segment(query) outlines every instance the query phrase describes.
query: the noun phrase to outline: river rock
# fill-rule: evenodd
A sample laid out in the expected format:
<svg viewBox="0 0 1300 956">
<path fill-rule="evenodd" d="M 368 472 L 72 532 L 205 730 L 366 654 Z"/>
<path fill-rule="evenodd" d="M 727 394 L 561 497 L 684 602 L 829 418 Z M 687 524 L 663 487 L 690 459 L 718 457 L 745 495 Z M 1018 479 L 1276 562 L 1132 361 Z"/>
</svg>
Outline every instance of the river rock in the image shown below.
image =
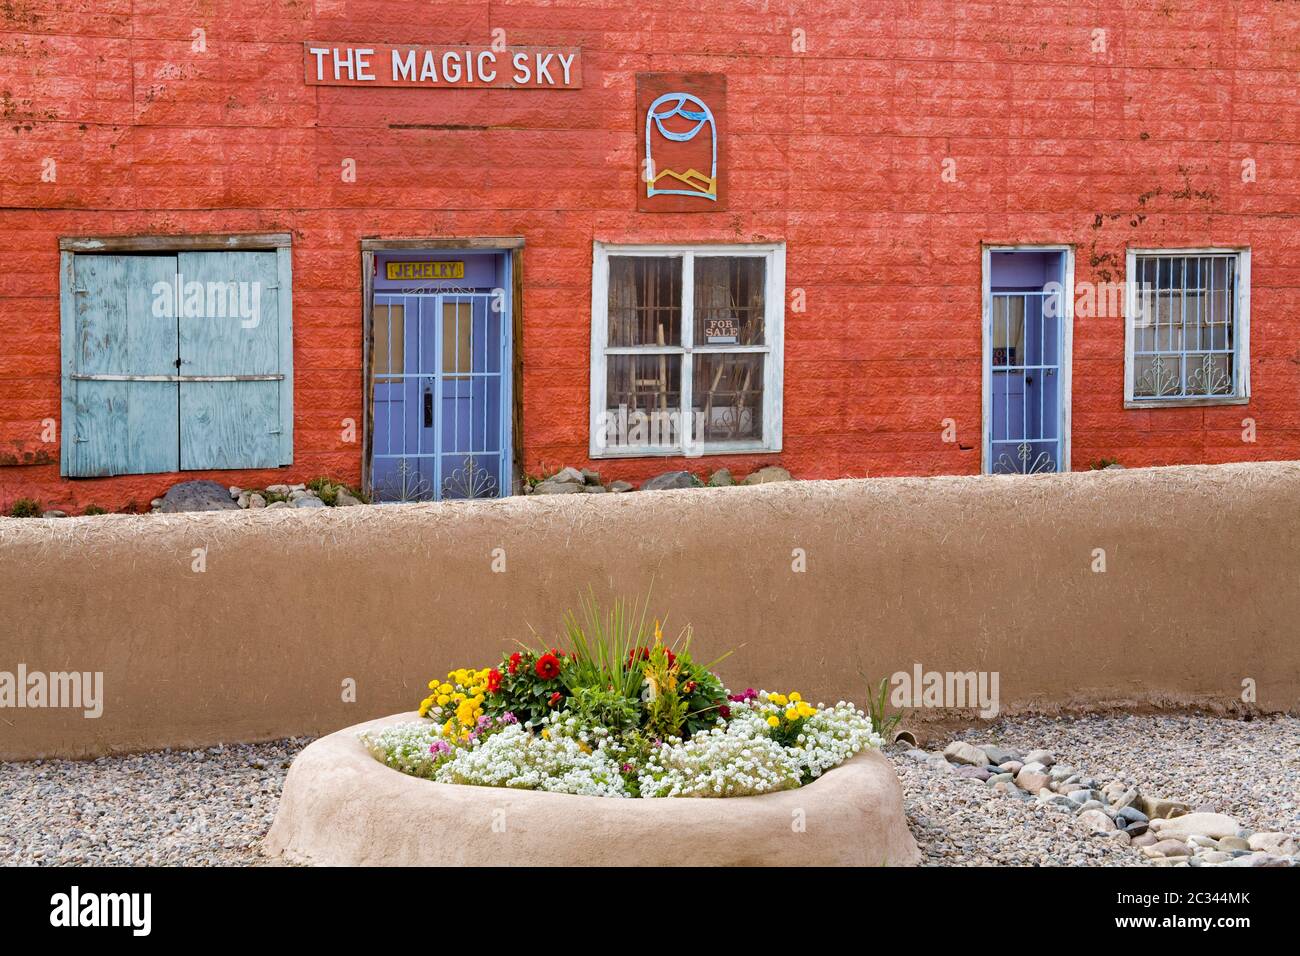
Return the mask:
<svg viewBox="0 0 1300 956">
<path fill-rule="evenodd" d="M 979 767 L 986 767 L 990 762 L 984 751 L 962 741 L 956 741 L 949 744 L 944 751 L 944 757 L 953 762 Z"/>
<path fill-rule="evenodd" d="M 1256 833 L 1250 836 L 1247 841 L 1248 848 L 1255 851 L 1263 851 L 1275 855 L 1294 855 L 1297 851 L 1297 842 L 1295 838 L 1285 832 L 1272 831 Z"/>
<path fill-rule="evenodd" d="M 1039 749 L 1031 752 L 1025 755 L 1024 760 L 1025 764 L 1039 763 L 1046 767 L 1049 767 L 1056 763 L 1056 758 L 1050 751 Z"/>
<path fill-rule="evenodd" d="M 1189 813 L 1172 818 L 1156 818 L 1151 820 L 1150 827 L 1161 839 L 1174 839 L 1185 840 L 1195 835 L 1217 839 L 1224 836 L 1236 835 L 1239 826 L 1234 819 L 1224 814 L 1214 813 Z"/>
<path fill-rule="evenodd" d="M 1022 789 L 1035 794 L 1041 790 L 1047 788 L 1051 778 L 1045 773 L 1031 771 L 1026 767 L 1019 772 L 1015 778 L 1016 784 Z"/>
<path fill-rule="evenodd" d="M 1181 841 L 1174 839 L 1162 839 L 1149 846 L 1143 847 L 1143 853 L 1149 857 L 1162 857 L 1191 856 L 1191 850 Z"/>
<path fill-rule="evenodd" d="M 1185 803 L 1153 796 L 1141 795 L 1135 803 L 1150 820 L 1171 818 L 1188 813 L 1191 808 Z"/>
<path fill-rule="evenodd" d="M 667 490 L 697 487 L 694 476 L 689 472 L 679 470 L 662 473 L 647 480 L 641 487 L 641 491 Z"/>
<path fill-rule="evenodd" d="M 1115 824 L 1104 812 L 1094 809 L 1081 811 L 1076 819 L 1077 824 L 1081 827 L 1095 833 L 1110 833 L 1116 830 Z"/>
<path fill-rule="evenodd" d="M 531 494 L 536 495 L 563 494 L 577 494 L 584 493 L 586 483 L 569 481 L 558 482 L 551 479 L 547 479 L 536 484 L 533 488 Z"/>
<path fill-rule="evenodd" d="M 784 482 L 793 480 L 792 476 L 786 469 L 776 466 L 766 466 L 750 474 L 743 480 L 742 484 L 749 485 L 778 482 Z"/>
<path fill-rule="evenodd" d="M 163 513 L 197 512 L 202 511 L 236 510 L 240 507 L 230 496 L 228 488 L 210 480 L 193 480 L 179 483 L 170 487 L 163 497 L 158 510 Z"/>
</svg>

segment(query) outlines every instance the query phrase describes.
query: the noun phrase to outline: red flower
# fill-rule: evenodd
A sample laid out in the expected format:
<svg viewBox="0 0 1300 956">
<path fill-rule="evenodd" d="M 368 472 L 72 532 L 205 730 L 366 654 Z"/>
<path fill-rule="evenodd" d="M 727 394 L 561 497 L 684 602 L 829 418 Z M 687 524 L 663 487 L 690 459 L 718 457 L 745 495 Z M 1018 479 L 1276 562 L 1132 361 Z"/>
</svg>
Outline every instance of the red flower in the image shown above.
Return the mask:
<svg viewBox="0 0 1300 956">
<path fill-rule="evenodd" d="M 535 664 L 535 671 L 539 678 L 543 680 L 550 680 L 555 678 L 559 675 L 561 665 L 559 660 L 556 655 L 548 653 L 540 657 Z"/>
<path fill-rule="evenodd" d="M 554 692 L 549 699 L 550 706 L 554 707 L 558 705 L 560 701 L 562 696 L 560 692 Z"/>
<path fill-rule="evenodd" d="M 643 646 L 633 649 L 629 654 L 627 665 L 629 669 L 633 667 L 638 660 L 648 660 L 652 652 L 652 648 Z M 674 652 L 665 648 L 669 667 L 673 666 L 676 660 L 676 656 Z"/>
<path fill-rule="evenodd" d="M 516 674 L 520 664 L 522 656 L 518 651 L 510 655 L 509 659 L 508 670 L 511 675 Z"/>
<path fill-rule="evenodd" d="M 494 693 L 498 691 L 501 685 L 502 679 L 502 673 L 498 670 L 494 668 L 489 671 L 487 682 L 487 688 L 490 693 Z"/>
<path fill-rule="evenodd" d="M 719 716 L 724 719 L 729 719 L 731 715 L 731 710 L 729 706 L 725 705 L 720 705 L 718 709 Z"/>
</svg>

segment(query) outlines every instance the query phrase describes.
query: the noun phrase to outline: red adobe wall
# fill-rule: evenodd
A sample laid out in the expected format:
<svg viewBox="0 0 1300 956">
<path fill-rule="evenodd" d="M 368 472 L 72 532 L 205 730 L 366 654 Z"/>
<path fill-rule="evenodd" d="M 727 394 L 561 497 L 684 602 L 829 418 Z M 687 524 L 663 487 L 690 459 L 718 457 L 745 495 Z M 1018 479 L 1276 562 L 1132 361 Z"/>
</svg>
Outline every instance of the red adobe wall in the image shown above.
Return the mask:
<svg viewBox="0 0 1300 956">
<path fill-rule="evenodd" d="M 784 452 L 776 456 L 600 463 L 605 477 L 638 479 L 673 466 L 731 467 L 739 473 L 775 460 L 800 477 L 978 472 L 980 465 L 980 243 L 1065 242 L 1077 245 L 1077 281 L 1120 281 L 1126 246 L 1252 246 L 1251 402 L 1249 407 L 1124 411 L 1122 319 L 1079 319 L 1074 339 L 1073 468 L 1105 456 L 1133 465 L 1300 457 L 1300 100 L 1300 29 L 1293 5 L 1266 0 L 1068 3 L 791 0 L 769 4 L 667 0 L 661 3 L 473 2 L 432 6 L 404 2 L 241 3 L 211 0 L 101 0 L 90 8 L 28 0 L 0 9 L 0 290 L 5 326 L 0 353 L 0 509 L 22 495 L 62 508 L 146 506 L 176 475 L 61 481 L 57 444 L 41 442 L 42 420 L 59 417 L 58 238 L 67 235 L 290 231 L 294 237 L 296 463 L 286 471 L 216 473 L 212 478 L 246 486 L 319 475 L 358 479 L 360 446 L 342 441 L 343 419 L 361 419 L 359 238 L 363 236 L 525 236 L 524 416 L 526 465 L 586 464 L 591 241 L 786 241 L 788 290 L 804 289 L 808 311 L 787 314 Z M 581 45 L 584 69 L 582 91 L 354 89 L 304 85 L 302 40 L 489 43 L 499 27 L 511 45 Z M 635 73 L 653 70 L 727 73 L 729 210 L 711 215 L 636 214 Z M 958 443 L 941 441 L 943 418 L 956 420 Z M 1257 421 L 1257 442 L 1240 441 L 1245 416 Z M 343 159 L 356 159 L 357 182 L 341 181 Z M 940 178 L 944 158 L 956 160 L 957 182 Z M 1242 182 L 1242 160 L 1255 161 L 1258 181 Z M 192 52 L 194 30 L 206 30 L 207 52 Z M 41 181 L 44 160 L 55 160 L 56 182 Z M 1092 52 L 1095 29 L 1105 29 L 1106 51 Z M 807 53 L 791 50 L 795 30 L 806 37 Z"/>
</svg>

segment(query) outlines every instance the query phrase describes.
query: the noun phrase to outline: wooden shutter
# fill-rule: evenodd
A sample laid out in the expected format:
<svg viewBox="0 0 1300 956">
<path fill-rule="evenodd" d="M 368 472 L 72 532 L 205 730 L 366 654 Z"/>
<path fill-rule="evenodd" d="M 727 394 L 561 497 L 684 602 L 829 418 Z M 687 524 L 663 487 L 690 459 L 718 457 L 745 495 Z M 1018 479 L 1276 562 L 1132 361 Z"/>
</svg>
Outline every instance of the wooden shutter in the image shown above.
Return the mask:
<svg viewBox="0 0 1300 956">
<path fill-rule="evenodd" d="M 177 323 L 169 301 L 176 269 L 175 256 L 65 255 L 63 263 L 62 321 L 63 437 L 61 460 L 64 475 L 82 477 L 176 471 L 178 467 L 176 363 L 177 353 Z"/>
<path fill-rule="evenodd" d="M 180 386 L 180 467 L 185 470 L 272 467 L 291 462 L 291 343 L 287 302 L 287 249 L 279 252 L 187 252 L 178 255 L 178 267 L 184 287 L 202 293 L 202 304 L 191 298 L 184 300 L 179 322 Z"/>
</svg>

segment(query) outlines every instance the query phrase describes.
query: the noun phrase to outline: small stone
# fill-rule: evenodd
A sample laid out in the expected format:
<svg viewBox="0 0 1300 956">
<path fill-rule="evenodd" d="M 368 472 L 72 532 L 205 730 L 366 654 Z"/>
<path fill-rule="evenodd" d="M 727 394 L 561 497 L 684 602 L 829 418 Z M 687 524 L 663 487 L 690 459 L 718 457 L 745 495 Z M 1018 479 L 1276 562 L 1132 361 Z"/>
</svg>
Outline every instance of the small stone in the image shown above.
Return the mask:
<svg viewBox="0 0 1300 956">
<path fill-rule="evenodd" d="M 1140 797 L 1139 791 L 1135 788 L 1129 788 L 1113 800 L 1113 805 L 1117 810 L 1132 807 Z"/>
<path fill-rule="evenodd" d="M 1140 836 L 1148 833 L 1149 825 L 1145 820 L 1140 822 L 1129 822 L 1122 828 L 1133 836 Z M 1153 842 L 1157 839 L 1154 834 L 1151 834 Z"/>
<path fill-rule="evenodd" d="M 287 501 L 280 500 L 270 503 L 266 506 L 266 510 L 284 509 L 290 507 Z"/>
<path fill-rule="evenodd" d="M 987 781 L 991 776 L 988 770 L 985 768 L 970 766 L 962 766 L 957 769 L 956 775 L 981 781 Z"/>
<path fill-rule="evenodd" d="M 995 792 L 1006 795 L 1024 799 L 1028 799 L 1029 795 L 1019 788 L 1014 783 L 1006 782 L 998 782 L 993 788 Z"/>
<path fill-rule="evenodd" d="M 1221 837 L 1218 843 L 1220 849 L 1225 851 L 1240 850 L 1250 850 L 1251 848 L 1247 839 L 1233 835 Z"/>
<path fill-rule="evenodd" d="M 1217 849 L 1217 843 L 1214 839 L 1200 835 L 1192 835 L 1188 837 L 1187 842 L 1194 847 L 1209 849 Z"/>
<path fill-rule="evenodd" d="M 572 467 L 565 467 L 545 480 L 557 483 L 570 483 L 582 485 L 586 483 L 585 477 L 582 471 Z"/>
<path fill-rule="evenodd" d="M 653 477 L 642 484 L 641 491 L 666 490 L 692 488 L 696 487 L 696 479 L 690 472 L 679 470 L 662 473 Z"/>
<path fill-rule="evenodd" d="M 1238 822 L 1226 815 L 1215 813 L 1190 813 L 1171 818 L 1155 818 L 1151 820 L 1151 829 L 1163 839 L 1176 839 L 1185 840 L 1195 835 L 1216 838 L 1237 834 Z"/>
<path fill-rule="evenodd" d="M 575 494 L 584 492 L 585 484 L 572 482 L 557 482 L 549 479 L 540 482 L 532 488 L 531 494 L 536 495 L 561 494 Z"/>
<path fill-rule="evenodd" d="M 354 496 L 344 487 L 340 487 L 335 495 L 334 507 L 344 507 L 359 506 L 364 503 Z"/>
<path fill-rule="evenodd" d="M 602 494 L 607 492 L 607 490 L 604 486 L 597 484 L 589 484 L 583 487 L 583 491 L 588 494 Z"/>
<path fill-rule="evenodd" d="M 580 471 L 586 485 L 601 485 L 600 473 L 592 469 L 585 468 Z"/>
<path fill-rule="evenodd" d="M 243 492 L 235 499 L 240 508 L 248 508 L 251 496 L 251 493 Z"/>
<path fill-rule="evenodd" d="M 1235 857 L 1225 865 L 1230 866 L 1255 867 L 1279 867 L 1292 865 L 1286 858 L 1274 856 L 1264 851 L 1259 851 L 1249 854 Z"/>
<path fill-rule="evenodd" d="M 305 483 L 296 483 L 288 486 L 291 491 L 302 491 L 307 490 Z"/>
<path fill-rule="evenodd" d="M 1185 803 L 1152 796 L 1141 795 L 1135 803 L 1150 820 L 1165 819 L 1188 813 L 1191 808 Z"/>
<path fill-rule="evenodd" d="M 1144 854 L 1150 857 L 1165 856 L 1163 857 L 1186 856 L 1192 855 L 1190 850 L 1182 841 L 1171 839 L 1164 839 L 1143 848 Z"/>
<path fill-rule="evenodd" d="M 1225 863 L 1233 858 L 1230 854 L 1217 851 L 1209 851 L 1199 856 L 1203 863 L 1213 865 Z"/>
<path fill-rule="evenodd" d="M 1076 821 L 1079 826 L 1095 833 L 1110 833 L 1116 830 L 1114 822 L 1100 810 L 1086 810 L 1079 814 Z"/>
<path fill-rule="evenodd" d="M 304 497 L 308 497 L 309 496 L 307 491 L 302 489 L 295 489 L 289 493 L 288 498 L 291 503 L 296 501 Z"/>
<path fill-rule="evenodd" d="M 1130 822 L 1137 823 L 1144 823 L 1148 822 L 1148 818 L 1139 810 L 1131 806 L 1120 807 L 1116 811 L 1117 815 Z"/>
<path fill-rule="evenodd" d="M 324 508 L 328 507 L 322 500 L 317 497 L 311 496 L 305 496 L 292 501 L 292 507 L 297 508 Z"/>
<path fill-rule="evenodd" d="M 1297 843 L 1295 838 L 1286 833 L 1278 831 L 1256 833 L 1250 836 L 1247 841 L 1248 848 L 1255 851 L 1263 851 L 1275 855 L 1294 855 L 1297 851 Z"/>
<path fill-rule="evenodd" d="M 1050 766 L 1056 763 L 1056 757 L 1049 751 L 1040 749 L 1032 751 L 1025 755 L 1024 761 L 1027 765 L 1033 763 L 1039 763 L 1045 766 Z"/>
<path fill-rule="evenodd" d="M 243 490 L 237 486 L 230 486 L 228 490 L 231 498 L 233 499 L 237 498 L 241 495 Z"/>
<path fill-rule="evenodd" d="M 1014 760 L 1017 756 L 1016 752 L 1002 748 L 992 744 L 987 744 L 981 743 L 976 746 L 986 754 L 991 764 L 999 766 L 1010 761 Z"/>
<path fill-rule="evenodd" d="M 1047 787 L 1050 780 L 1047 774 L 1030 771 L 1027 767 L 1014 776 L 1017 786 L 1032 793 L 1036 793 Z"/>
<path fill-rule="evenodd" d="M 1133 831 L 1130 829 L 1125 829 L 1132 837 L 1131 843 L 1133 846 L 1146 847 L 1155 845 L 1158 841 L 1154 834 L 1147 832 L 1143 832 L 1133 837 Z"/>
<path fill-rule="evenodd" d="M 1007 782 L 1008 783 L 1013 782 L 1014 778 L 1012 774 L 1006 773 L 993 774 L 986 780 L 990 787 L 991 787 L 999 783 Z"/>
<path fill-rule="evenodd" d="M 1047 765 L 1036 761 L 1025 761 L 1022 765 L 1022 769 L 1037 773 L 1045 773 L 1047 770 Z"/>
<path fill-rule="evenodd" d="M 767 466 L 750 474 L 743 480 L 742 484 L 749 485 L 778 482 L 784 482 L 793 480 L 792 476 L 786 469 L 776 466 Z"/>
<path fill-rule="evenodd" d="M 608 491 L 615 493 L 623 493 L 635 490 L 634 486 L 629 482 L 622 480 L 616 480 L 608 486 Z"/>
<path fill-rule="evenodd" d="M 708 486 L 713 487 L 725 487 L 734 485 L 735 483 L 731 473 L 728 469 L 722 468 L 713 472 L 708 481 Z"/>
<path fill-rule="evenodd" d="M 1105 805 L 1096 799 L 1087 801 L 1078 808 L 1080 813 L 1090 810 L 1095 810 L 1106 813 Z M 1107 813 L 1108 818 L 1112 817 Z"/>
<path fill-rule="evenodd" d="M 159 512 L 172 513 L 224 510 L 236 510 L 239 506 L 230 498 L 228 488 L 210 480 L 193 480 L 179 483 L 173 486 L 165 493 L 159 506 Z"/>
<path fill-rule="evenodd" d="M 268 486 L 265 490 L 270 493 L 278 495 L 287 496 L 292 489 L 286 484 L 276 484 Z"/>
<path fill-rule="evenodd" d="M 68 517 L 67 513 L 61 510 L 53 509 L 42 512 L 42 518 L 64 518 Z"/>
<path fill-rule="evenodd" d="M 949 744 L 944 751 L 944 757 L 953 762 L 965 764 L 977 767 L 983 767 L 988 765 L 989 761 L 985 752 L 965 742 L 956 741 Z"/>
<path fill-rule="evenodd" d="M 254 492 L 249 497 L 247 507 L 251 509 L 261 509 L 267 507 L 267 503 L 265 498 L 261 494 Z"/>
<path fill-rule="evenodd" d="M 1116 830 L 1107 835 L 1120 845 L 1127 846 L 1131 844 L 1132 837 L 1126 832 L 1122 830 Z"/>
<path fill-rule="evenodd" d="M 1082 788 L 1071 791 L 1065 795 L 1073 802 L 1079 806 L 1088 802 L 1099 802 L 1092 800 L 1091 792 Z"/>
<path fill-rule="evenodd" d="M 1017 773 L 1023 768 L 1024 764 L 1017 760 L 1011 760 L 998 765 L 999 769 L 1005 772 L 1009 772 L 1013 774 Z"/>
</svg>

